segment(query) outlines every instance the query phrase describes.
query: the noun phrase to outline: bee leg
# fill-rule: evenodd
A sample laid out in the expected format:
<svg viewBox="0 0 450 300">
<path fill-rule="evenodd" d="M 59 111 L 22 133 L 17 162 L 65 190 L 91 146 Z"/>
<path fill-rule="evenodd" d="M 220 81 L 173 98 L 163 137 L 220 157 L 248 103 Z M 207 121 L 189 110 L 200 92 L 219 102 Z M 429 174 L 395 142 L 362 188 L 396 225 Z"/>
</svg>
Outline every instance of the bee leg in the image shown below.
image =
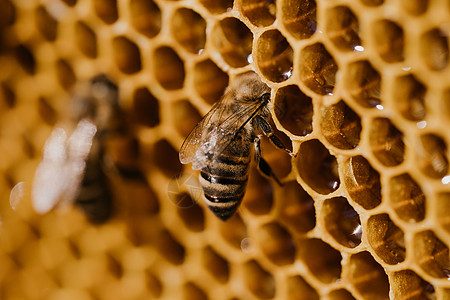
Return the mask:
<svg viewBox="0 0 450 300">
<path fill-rule="evenodd" d="M 282 142 L 273 132 L 273 130 L 271 126 L 265 119 L 260 116 L 255 116 L 255 121 L 258 127 L 259 127 L 272 143 L 274 145 L 278 148 L 283 150 L 287 152 L 290 156 L 295 157 L 295 154 L 290 150 L 286 148 Z"/>
<path fill-rule="evenodd" d="M 255 147 L 255 158 L 258 168 L 262 173 L 268 177 L 272 177 L 277 183 L 277 184 L 281 186 L 283 185 L 273 172 L 269 164 L 262 158 L 261 153 L 260 139 L 259 137 L 255 137 L 254 141 Z"/>
</svg>

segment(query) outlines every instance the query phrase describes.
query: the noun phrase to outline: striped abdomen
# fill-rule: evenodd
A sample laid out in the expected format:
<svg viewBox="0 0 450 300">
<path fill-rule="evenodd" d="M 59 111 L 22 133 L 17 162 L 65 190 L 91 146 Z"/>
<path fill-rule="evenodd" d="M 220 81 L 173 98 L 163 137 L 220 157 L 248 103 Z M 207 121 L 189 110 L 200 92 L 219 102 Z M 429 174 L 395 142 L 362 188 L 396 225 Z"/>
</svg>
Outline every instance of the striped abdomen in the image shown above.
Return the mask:
<svg viewBox="0 0 450 300">
<path fill-rule="evenodd" d="M 223 221 L 232 216 L 237 209 L 244 195 L 248 178 L 248 172 L 250 160 L 250 147 L 249 143 L 242 143 L 242 140 L 234 140 L 228 148 L 206 167 L 202 169 L 199 177 L 200 183 L 203 189 L 205 201 L 212 212 Z"/>
</svg>

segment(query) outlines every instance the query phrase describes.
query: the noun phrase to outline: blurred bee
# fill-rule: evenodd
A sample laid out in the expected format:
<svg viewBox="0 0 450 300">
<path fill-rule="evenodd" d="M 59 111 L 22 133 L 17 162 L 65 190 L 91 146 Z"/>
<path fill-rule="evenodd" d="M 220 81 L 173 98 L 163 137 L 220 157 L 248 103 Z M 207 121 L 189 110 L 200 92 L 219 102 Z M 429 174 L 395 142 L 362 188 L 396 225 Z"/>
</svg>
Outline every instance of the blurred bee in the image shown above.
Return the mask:
<svg viewBox="0 0 450 300">
<path fill-rule="evenodd" d="M 255 158 L 258 169 L 265 175 L 273 178 L 279 185 L 280 183 L 268 164 L 261 156 L 260 138 L 264 135 L 277 147 L 293 155 L 274 134 L 269 123 L 270 113 L 268 106 L 270 98 L 270 88 L 260 80 L 257 74 L 252 72 L 238 76 L 227 89 L 221 100 L 215 104 L 212 108 L 187 137 L 182 146 L 179 155 L 181 163 L 186 164 L 192 162 L 194 170 L 201 170 L 199 177 L 200 185 L 202 186 L 204 199 L 210 210 L 219 218 L 224 221 L 231 217 L 237 209 L 244 195 L 248 178 L 249 165 L 251 160 L 251 144 L 255 145 Z"/>
<path fill-rule="evenodd" d="M 99 223 L 106 221 L 112 213 L 112 201 L 106 173 L 105 160 L 105 141 L 113 135 L 120 134 L 125 131 L 123 118 L 118 102 L 118 88 L 105 74 L 94 77 L 91 81 L 82 84 L 75 89 L 76 94 L 71 99 L 68 124 L 77 124 L 70 137 L 67 137 L 66 132 L 63 128 L 58 127 L 53 130 L 45 145 L 43 159 L 36 171 L 32 189 L 33 208 L 39 213 L 46 213 L 57 205 L 75 204 L 83 210 L 89 221 Z"/>
</svg>

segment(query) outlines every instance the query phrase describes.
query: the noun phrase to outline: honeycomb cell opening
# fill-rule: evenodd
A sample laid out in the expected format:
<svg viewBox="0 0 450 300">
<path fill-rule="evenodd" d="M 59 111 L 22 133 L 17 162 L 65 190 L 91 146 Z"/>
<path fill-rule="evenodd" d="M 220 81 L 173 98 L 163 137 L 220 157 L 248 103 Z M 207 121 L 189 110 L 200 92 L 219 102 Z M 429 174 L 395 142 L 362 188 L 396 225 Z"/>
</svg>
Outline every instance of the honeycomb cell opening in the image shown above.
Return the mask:
<svg viewBox="0 0 450 300">
<path fill-rule="evenodd" d="M 417 16 L 424 14 L 427 10 L 429 5 L 429 0 L 402 0 L 401 3 L 403 7 L 406 11 L 412 15 Z"/>
<path fill-rule="evenodd" d="M 359 36 L 359 25 L 358 20 L 352 10 L 345 6 L 337 6 L 332 8 L 331 8 L 326 12 L 327 16 L 325 25 L 325 29 L 329 37 L 334 44 L 340 49 L 346 51 L 354 51 L 356 46 L 361 46 L 361 40 Z"/>
<path fill-rule="evenodd" d="M 228 84 L 229 77 L 228 77 L 227 73 L 223 72 L 214 62 L 209 59 L 195 64 L 193 76 L 194 76 L 194 87 L 198 94 L 205 100 L 210 104 L 213 104 L 219 100 L 222 96 Z"/>
<path fill-rule="evenodd" d="M 231 10 L 233 7 L 234 0 L 199 0 L 199 1 L 203 6 L 207 8 L 208 11 L 214 14 L 220 14 Z"/>
<path fill-rule="evenodd" d="M 404 235 L 403 231 L 393 223 L 387 214 L 381 214 L 370 217 L 367 224 L 367 235 L 369 243 L 377 255 L 386 263 L 392 265 L 405 261 L 406 253 Z"/>
<path fill-rule="evenodd" d="M 402 28 L 396 23 L 392 21 L 388 20 L 380 20 L 375 22 L 372 26 L 372 30 L 373 42 L 375 49 L 380 57 L 385 61 L 389 63 L 399 62 L 404 60 L 404 33 Z"/>
<path fill-rule="evenodd" d="M 376 107 L 382 108 L 378 105 L 382 105 L 381 100 L 381 77 L 377 70 L 374 69 L 370 62 L 366 61 L 358 61 L 348 65 L 345 75 L 345 86 L 354 100 L 363 107 L 371 108 Z"/>
<path fill-rule="evenodd" d="M 226 283 L 229 279 L 230 275 L 230 269 L 228 261 L 216 252 L 212 247 L 208 246 L 208 247 L 204 248 L 202 254 L 202 261 L 205 268 L 212 276 L 215 279 L 222 283 Z"/>
<path fill-rule="evenodd" d="M 165 176 L 169 178 L 173 178 L 181 174 L 182 170 L 182 166 L 178 158 L 179 157 L 178 153 L 166 139 L 163 139 L 155 143 L 154 148 L 153 159 L 153 163 L 162 171 Z"/>
<path fill-rule="evenodd" d="M 311 230 L 315 227 L 316 223 L 314 201 L 310 195 L 304 191 L 304 190 L 296 181 L 292 181 L 285 184 L 281 190 L 281 194 L 275 196 L 280 198 L 277 201 L 281 207 L 278 211 L 278 218 L 282 224 L 289 228 L 292 231 L 299 233 L 305 233 Z"/>
<path fill-rule="evenodd" d="M 276 5 L 275 1 L 259 0 L 241 0 L 237 2 L 237 6 L 240 10 L 243 16 L 247 18 L 253 25 L 261 27 L 268 26 L 274 22 L 276 18 Z"/>
<path fill-rule="evenodd" d="M 340 290 L 335 290 L 329 293 L 328 295 L 328 299 L 333 300 L 351 300 L 355 299 L 350 292 L 344 289 L 338 289 Z"/>
<path fill-rule="evenodd" d="M 58 27 L 58 23 L 56 19 L 48 12 L 44 6 L 38 6 L 35 11 L 35 16 L 36 26 L 39 31 L 46 40 L 52 42 L 50 41 L 55 41 L 57 37 Z"/>
<path fill-rule="evenodd" d="M 425 217 L 425 204 L 426 198 L 420 187 L 416 182 L 409 174 L 401 174 L 403 175 L 396 176 L 390 179 L 388 188 L 389 190 L 389 199 L 396 214 L 403 220 L 410 223 L 413 222 L 421 222 Z"/>
<path fill-rule="evenodd" d="M 84 55 L 89 58 L 96 58 L 98 54 L 96 34 L 88 25 L 81 21 L 78 21 L 75 25 L 75 37 L 77 46 Z"/>
<path fill-rule="evenodd" d="M 141 56 L 140 51 L 137 45 L 133 42 L 127 38 L 123 36 L 119 36 L 114 38 L 112 42 L 113 55 L 115 63 L 118 69 L 122 72 L 126 74 L 131 74 L 139 72 L 142 68 L 141 63 Z"/>
<path fill-rule="evenodd" d="M 234 68 L 244 67 L 244 66 L 248 65 L 251 59 L 253 35 L 249 29 L 239 20 L 232 17 L 228 17 L 217 23 L 212 30 L 210 37 L 215 50 L 219 52 L 227 64 Z"/>
<path fill-rule="evenodd" d="M 178 195 L 176 202 L 177 204 L 177 212 L 183 224 L 191 231 L 196 232 L 200 232 L 204 230 L 205 226 L 205 219 L 203 209 L 191 198 L 189 194 L 186 193 L 182 193 Z"/>
<path fill-rule="evenodd" d="M 117 0 L 94 0 L 93 3 L 93 7 L 96 14 L 98 18 L 99 18 L 105 23 L 109 25 L 115 23 L 118 19 L 118 13 Z"/>
<path fill-rule="evenodd" d="M 436 201 L 437 206 L 435 212 L 436 210 L 436 217 L 438 222 L 442 227 L 445 230 L 450 234 L 450 219 L 448 215 L 448 213 L 450 210 L 450 193 L 439 193 L 437 196 L 437 203 Z"/>
<path fill-rule="evenodd" d="M 447 34 L 441 30 L 437 29 L 432 29 L 422 35 L 420 44 L 422 57 L 423 57 L 426 64 L 431 70 L 440 71 L 447 67 L 449 60 L 449 43 Z"/>
<path fill-rule="evenodd" d="M 294 262 L 296 250 L 292 236 L 281 226 L 274 222 L 267 224 L 263 225 L 256 233 L 256 238 L 259 244 L 262 251 L 274 264 L 279 265 L 286 265 L 291 264 Z"/>
<path fill-rule="evenodd" d="M 74 72 L 72 67 L 71 66 L 66 60 L 60 59 L 56 62 L 56 70 L 57 78 L 60 84 L 65 90 L 70 91 L 74 85 L 76 81 L 77 80 Z"/>
<path fill-rule="evenodd" d="M 158 47 L 153 54 L 154 73 L 157 81 L 161 84 L 162 87 L 168 90 L 174 90 L 183 88 L 185 77 L 185 70 L 183 61 L 179 57 L 175 51 L 171 48 L 166 46 Z"/>
<path fill-rule="evenodd" d="M 412 121 L 420 121 L 424 119 L 426 115 L 425 101 L 426 87 L 420 82 L 412 75 L 408 75 L 397 78 L 395 81 L 395 85 L 396 87 L 393 91 L 393 97 L 398 110 L 405 119 Z"/>
<path fill-rule="evenodd" d="M 292 276 L 287 279 L 287 294 L 289 300 L 319 300 L 320 298 L 318 294 L 315 289 L 310 286 L 301 276 Z"/>
<path fill-rule="evenodd" d="M 321 194 L 329 194 L 339 188 L 340 182 L 336 158 L 330 154 L 327 148 L 318 140 L 314 139 L 305 142 L 301 144 L 299 152 L 297 156 L 297 164 L 299 173 L 301 177 L 312 189 Z"/>
<path fill-rule="evenodd" d="M 244 207 L 254 215 L 263 215 L 268 214 L 271 210 L 273 206 L 273 189 L 271 184 L 268 179 L 262 175 L 255 168 L 251 168 L 249 176 L 249 180 L 246 193 L 243 199 L 242 203 Z"/>
<path fill-rule="evenodd" d="M 14 48 L 14 54 L 21 67 L 25 70 L 28 74 L 33 75 L 36 73 L 36 60 L 33 53 L 30 51 L 29 47 L 26 46 L 22 44 L 21 44 Z"/>
<path fill-rule="evenodd" d="M 288 85 L 277 90 L 274 102 L 274 106 L 275 114 L 281 125 L 291 133 L 298 136 L 304 136 L 310 134 L 313 129 L 312 123 L 313 111 L 313 107 L 311 98 L 307 96 L 295 85 Z"/>
<path fill-rule="evenodd" d="M 340 279 L 341 271 L 341 254 L 336 250 L 321 240 L 317 239 L 304 239 L 298 241 L 297 254 L 300 259 L 308 268 L 311 273 L 320 281 L 324 283 L 333 283 Z"/>
<path fill-rule="evenodd" d="M 155 247 L 159 254 L 165 259 L 172 264 L 179 265 L 183 263 L 185 258 L 185 250 L 183 246 L 175 240 L 168 230 L 164 230 L 159 233 L 154 242 L 155 243 Z"/>
<path fill-rule="evenodd" d="M 77 4 L 77 0 L 60 0 L 63 1 L 66 5 L 71 6 L 75 6 Z"/>
<path fill-rule="evenodd" d="M 52 107 L 47 99 L 43 97 L 39 97 L 38 102 L 38 110 L 39 114 L 43 121 L 52 126 L 56 124 L 57 118 L 57 114 L 56 110 Z"/>
<path fill-rule="evenodd" d="M 362 229 L 358 213 L 351 207 L 345 198 L 341 197 L 335 197 L 324 201 L 322 208 L 323 221 L 326 229 L 331 236 L 339 243 L 344 246 L 349 248 L 353 248 L 357 246 L 361 243 Z"/>
<path fill-rule="evenodd" d="M 140 33 L 150 38 L 154 37 L 160 32 L 161 28 L 161 12 L 158 6 L 153 1 L 149 0 L 131 0 L 129 6 L 130 7 L 131 21 L 132 26 Z"/>
<path fill-rule="evenodd" d="M 183 286 L 183 299 L 186 300 L 208 300 L 207 294 L 196 284 L 192 282 L 186 282 Z"/>
<path fill-rule="evenodd" d="M 171 19 L 171 28 L 172 34 L 176 41 L 184 48 L 188 51 L 194 54 L 199 54 L 204 49 L 206 40 L 206 22 L 199 14 L 194 11 L 190 9 L 184 8 L 179 8 L 173 15 Z"/>
<path fill-rule="evenodd" d="M 150 127 L 154 127 L 160 124 L 160 110 L 159 103 L 156 97 L 155 98 L 146 87 L 139 87 L 134 91 L 133 96 L 132 109 L 131 113 L 132 117 L 132 121 L 139 125 Z"/>
<path fill-rule="evenodd" d="M 184 137 L 186 137 L 201 119 L 201 116 L 195 107 L 187 100 L 181 100 L 173 103 L 171 107 L 171 111 L 175 123 L 175 127 L 180 134 Z"/>
<path fill-rule="evenodd" d="M 372 121 L 369 130 L 369 141 L 371 150 L 377 159 L 385 166 L 396 166 L 403 162 L 404 156 L 405 146 L 403 142 L 403 134 L 393 125 L 389 119 L 385 118 L 377 118 Z"/>
<path fill-rule="evenodd" d="M 352 149 L 357 147 L 359 143 L 361 130 L 362 130 L 360 117 L 342 101 L 334 105 L 326 106 L 321 106 L 321 115 L 320 124 L 322 132 L 326 140 L 334 146 L 341 149 Z"/>
<path fill-rule="evenodd" d="M 361 252 L 351 256 L 349 261 L 346 275 L 348 276 L 350 281 L 359 294 L 365 299 L 389 299 L 389 290 L 390 288 L 388 278 L 385 273 L 382 266 L 379 265 L 372 257 L 369 252 Z"/>
<path fill-rule="evenodd" d="M 322 44 L 313 44 L 302 49 L 300 56 L 302 58 L 299 62 L 299 70 L 300 80 L 309 88 L 314 92 L 320 95 L 332 95 L 335 86 L 336 74 L 338 67 L 334 59 Z"/>
<path fill-rule="evenodd" d="M 256 63 L 262 74 L 268 79 L 275 82 L 281 82 L 288 79 L 292 75 L 293 65 L 293 50 L 284 36 L 277 30 L 270 30 L 264 32 L 259 38 L 256 43 L 256 53 L 254 53 Z"/>
<path fill-rule="evenodd" d="M 163 291 L 163 285 L 161 281 L 154 273 L 149 270 L 146 270 L 145 275 L 146 286 L 150 292 L 154 297 L 160 297 Z"/>
<path fill-rule="evenodd" d="M 306 39 L 312 36 L 317 29 L 316 6 L 316 1 L 314 0 L 299 1 L 293 0 L 282 1 L 281 12 L 281 19 L 284 26 L 293 36 L 299 39 Z"/>
<path fill-rule="evenodd" d="M 362 3 L 368 6 L 379 6 L 383 4 L 384 2 L 384 0 L 361 0 Z"/>
<path fill-rule="evenodd" d="M 9 84 L 5 82 L 1 82 L 0 88 L 1 88 L 0 98 L 2 102 L 3 103 L 10 109 L 14 107 L 16 104 L 16 99 L 17 99 L 14 91 L 10 85 Z"/>
<path fill-rule="evenodd" d="M 246 226 L 239 214 L 236 212 L 233 216 L 224 223 L 219 223 L 221 236 L 226 240 L 228 244 L 241 251 L 241 244 L 244 239 L 248 237 Z"/>
<path fill-rule="evenodd" d="M 415 261 L 420 265 L 421 269 L 434 278 L 443 278 L 447 279 L 450 278 L 450 265 L 449 246 L 437 237 L 431 230 L 428 230 L 417 233 L 414 237 L 413 245 L 412 249 L 414 254 Z"/>
<path fill-rule="evenodd" d="M 418 155 L 417 159 L 419 166 L 423 173 L 430 177 L 435 178 L 442 178 L 448 173 L 449 169 L 449 164 L 447 156 L 447 146 L 444 140 L 440 137 L 434 134 L 426 134 L 421 136 L 420 137 L 421 146 L 416 152 Z"/>
<path fill-rule="evenodd" d="M 244 271 L 244 283 L 251 292 L 257 297 L 264 299 L 270 299 L 274 297 L 276 290 L 275 281 L 272 275 L 267 271 L 261 267 L 257 261 L 252 260 L 247 262 L 243 265 Z"/>
<path fill-rule="evenodd" d="M 436 297 L 435 294 L 434 287 L 429 283 L 420 278 L 416 273 L 411 270 L 407 269 L 402 271 L 391 273 L 393 274 L 389 276 L 389 280 L 391 285 L 391 294 L 394 299 L 402 299 L 411 298 L 414 294 L 414 298 L 427 299 L 433 299 Z"/>
<path fill-rule="evenodd" d="M 380 204 L 382 199 L 381 194 L 381 186 L 379 173 L 373 169 L 369 162 L 362 156 L 351 157 L 346 163 L 347 167 L 345 182 L 350 197 L 353 201 L 367 210 L 375 208 Z"/>
</svg>

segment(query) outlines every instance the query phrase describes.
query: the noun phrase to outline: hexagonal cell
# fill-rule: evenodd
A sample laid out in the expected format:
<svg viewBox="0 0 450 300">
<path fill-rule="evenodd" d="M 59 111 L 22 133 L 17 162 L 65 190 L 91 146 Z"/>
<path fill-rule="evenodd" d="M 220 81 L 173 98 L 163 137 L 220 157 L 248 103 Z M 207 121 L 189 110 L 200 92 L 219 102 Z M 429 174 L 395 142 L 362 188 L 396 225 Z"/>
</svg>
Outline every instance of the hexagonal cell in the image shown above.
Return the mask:
<svg viewBox="0 0 450 300">
<path fill-rule="evenodd" d="M 357 18 L 352 11 L 352 10 L 345 6 L 337 6 L 329 9 L 326 13 L 327 16 L 325 20 L 325 31 L 333 43 L 340 49 L 346 51 L 354 51 L 356 46 L 361 46 L 361 40 L 359 36 L 359 23 Z"/>
<path fill-rule="evenodd" d="M 313 44 L 302 49 L 300 55 L 302 58 L 299 62 L 299 69 L 300 79 L 306 86 L 319 95 L 331 95 L 334 89 L 336 77 L 336 73 L 339 68 L 333 58 L 322 44 Z"/>
<path fill-rule="evenodd" d="M 153 242 L 156 249 L 160 255 L 172 264 L 179 265 L 183 263 L 185 258 L 185 250 L 183 246 L 175 240 L 168 230 L 164 230 L 159 233 L 157 237 Z"/>
<path fill-rule="evenodd" d="M 264 76 L 268 79 L 275 82 L 281 82 L 287 79 L 292 75 L 293 65 L 293 50 L 283 35 L 277 30 L 270 30 L 263 33 L 258 39 L 256 43 L 256 49 L 254 55 L 256 64 Z"/>
<path fill-rule="evenodd" d="M 421 51 L 421 54 L 427 66 L 432 70 L 440 71 L 446 68 L 449 62 L 449 43 L 448 38 L 446 33 L 439 29 L 435 28 L 425 33 L 420 37 L 420 41 L 419 43 Z"/>
<path fill-rule="evenodd" d="M 156 297 L 160 297 L 163 291 L 163 285 L 160 279 L 154 274 L 149 270 L 146 270 L 145 275 L 146 286 L 150 292 L 152 296 Z"/>
<path fill-rule="evenodd" d="M 417 233 L 414 237 L 413 245 L 414 261 L 429 275 L 436 278 L 443 278 L 447 279 L 450 278 L 450 259 L 448 246 L 435 235 L 431 230 L 421 232 Z"/>
<path fill-rule="evenodd" d="M 261 267 L 256 260 L 250 260 L 243 265 L 244 271 L 244 282 L 248 289 L 257 297 L 264 299 L 270 299 L 274 297 L 276 288 L 274 279 L 272 275 Z"/>
<path fill-rule="evenodd" d="M 117 66 L 120 71 L 126 74 L 132 74 L 141 71 L 141 58 L 140 51 L 137 45 L 124 36 L 120 36 L 114 38 L 112 42 L 113 52 L 114 59 Z"/>
<path fill-rule="evenodd" d="M 5 0 L 0 3 L 0 28 L 3 29 L 3 28 L 13 24 L 16 20 L 16 11 L 15 7 L 11 1 L 9 0 Z"/>
<path fill-rule="evenodd" d="M 384 0 L 361 0 L 361 2 L 368 6 L 378 6 L 383 4 L 384 2 Z"/>
<path fill-rule="evenodd" d="M 275 1 L 259 0 L 238 0 L 237 5 L 238 9 L 241 11 L 242 15 L 248 19 L 253 25 L 262 27 L 271 25 L 275 21 L 276 17 L 276 5 Z"/>
<path fill-rule="evenodd" d="M 321 106 L 321 115 L 320 124 L 322 132 L 325 138 L 334 146 L 341 149 L 352 149 L 358 146 L 360 140 L 361 126 L 361 121 L 359 116 L 349 107 L 342 101 L 334 105 L 326 106 Z"/>
<path fill-rule="evenodd" d="M 304 191 L 302 187 L 295 181 L 287 182 L 280 191 L 279 199 L 276 200 L 282 206 L 278 212 L 278 216 L 277 219 L 291 230 L 300 233 L 305 233 L 313 229 L 316 224 L 314 202 L 310 195 Z"/>
<path fill-rule="evenodd" d="M 371 253 L 365 251 L 352 255 L 349 260 L 347 266 L 344 270 L 344 276 L 349 278 L 349 282 L 353 284 L 356 289 L 361 295 L 363 299 L 375 299 L 373 300 L 389 299 L 389 285 L 388 278 L 385 273 L 382 266 L 377 263 L 370 254 Z"/>
<path fill-rule="evenodd" d="M 160 123 L 159 108 L 159 104 L 158 100 L 154 97 L 146 87 L 140 87 L 135 90 L 133 94 L 133 99 L 131 111 L 132 121 L 139 125 L 151 127 L 155 127 Z"/>
<path fill-rule="evenodd" d="M 357 156 L 349 158 L 346 163 L 348 172 L 345 172 L 345 183 L 349 194 L 352 200 L 365 209 L 372 209 L 378 206 L 381 202 L 381 186 L 379 173 L 373 169 L 369 162 L 362 156 Z"/>
<path fill-rule="evenodd" d="M 171 107 L 171 113 L 173 114 L 173 118 L 175 123 L 175 127 L 180 134 L 184 137 L 186 137 L 201 119 L 201 116 L 197 110 L 189 101 L 185 100 L 179 100 L 181 101 L 174 102 Z"/>
<path fill-rule="evenodd" d="M 387 62 L 390 63 L 402 61 L 404 60 L 404 33 L 402 28 L 396 23 L 392 21 L 388 20 L 380 20 L 371 25 L 372 30 L 373 44 L 376 50 L 382 59 Z"/>
<path fill-rule="evenodd" d="M 194 69 L 194 87 L 198 94 L 205 100 L 209 103 L 212 104 L 218 101 L 222 96 L 225 90 L 228 85 L 229 78 L 227 73 L 223 72 L 214 62 L 208 59 L 195 64 Z"/>
<path fill-rule="evenodd" d="M 372 120 L 369 130 L 369 143 L 374 155 L 383 164 L 387 166 L 394 166 L 403 162 L 404 158 L 404 151 L 403 134 L 393 125 L 389 119 L 385 118 L 377 118 Z"/>
<path fill-rule="evenodd" d="M 83 54 L 89 58 L 96 58 L 98 53 L 97 44 L 97 40 L 95 32 L 86 24 L 82 21 L 78 21 L 75 25 L 75 38 L 77 46 Z"/>
<path fill-rule="evenodd" d="M 7 108 L 13 108 L 16 104 L 16 98 L 15 93 L 11 86 L 7 83 L 5 82 L 1 82 L 0 89 L 0 98 L 1 102 L 5 104 Z M 1 106 L 2 108 L 4 107 L 2 106 Z"/>
<path fill-rule="evenodd" d="M 417 162 L 419 166 L 423 173 L 430 177 L 435 178 L 441 178 L 447 174 L 449 169 L 449 164 L 447 156 L 447 147 L 445 141 L 440 137 L 436 135 L 432 134 L 426 134 L 420 136 L 420 147 L 416 148 L 417 158 Z"/>
<path fill-rule="evenodd" d="M 381 259 L 386 263 L 392 265 L 405 261 L 406 252 L 403 231 L 392 222 L 388 214 L 379 214 L 369 218 L 367 225 L 367 235 L 370 246 Z"/>
<path fill-rule="evenodd" d="M 76 81 L 75 73 L 70 65 L 66 60 L 60 59 L 56 62 L 57 63 L 55 67 L 58 81 L 63 88 L 68 91 L 72 88 Z"/>
<path fill-rule="evenodd" d="M 56 124 L 57 118 L 57 113 L 53 107 L 51 105 L 46 98 L 42 97 L 39 97 L 38 102 L 38 111 L 41 118 L 44 122 L 52 126 Z"/>
<path fill-rule="evenodd" d="M 263 226 L 259 228 L 256 234 L 256 238 L 260 247 L 261 251 L 275 264 L 280 265 L 293 264 L 295 257 L 295 251 L 296 251 L 293 239 L 291 235 L 281 226 L 274 222 L 263 225 Z"/>
<path fill-rule="evenodd" d="M 450 89 L 448 88 L 446 88 L 442 93 L 440 104 L 437 108 L 438 108 L 438 110 L 437 112 L 446 118 L 449 114 L 450 116 Z"/>
<path fill-rule="evenodd" d="M 161 28 L 161 12 L 158 6 L 151 0 L 131 0 L 129 4 L 129 11 L 131 15 L 130 20 L 133 27 L 140 33 L 150 38 L 154 37 L 160 32 Z"/>
<path fill-rule="evenodd" d="M 49 13 L 43 6 L 38 6 L 35 11 L 35 18 L 36 26 L 38 30 L 46 40 L 51 41 L 52 41 L 56 40 L 58 27 L 58 23 L 56 19 L 52 16 Z"/>
<path fill-rule="evenodd" d="M 347 69 L 344 75 L 345 81 L 344 83 L 352 98 L 359 104 L 364 107 L 373 108 L 371 107 L 376 107 L 381 104 L 380 93 L 381 95 L 381 78 L 377 70 L 376 71 L 368 61 L 358 61 L 349 64 Z"/>
<path fill-rule="evenodd" d="M 36 61 L 34 57 L 34 55 L 28 47 L 24 45 L 21 44 L 16 47 L 15 47 L 13 51 L 16 58 L 20 65 L 28 74 L 33 75 L 36 73 Z"/>
<path fill-rule="evenodd" d="M 450 193 L 441 193 L 437 195 L 437 201 L 435 202 L 437 206 L 435 212 L 436 210 L 436 219 L 437 221 L 442 227 L 445 230 L 450 234 L 450 218 L 448 213 L 450 210 Z"/>
<path fill-rule="evenodd" d="M 166 46 L 158 47 L 153 54 L 154 73 L 157 80 L 161 85 L 164 88 L 168 90 L 173 90 L 182 88 L 184 83 L 185 75 L 185 70 L 183 61 L 179 57 L 175 51 L 171 48 Z"/>
<path fill-rule="evenodd" d="M 252 213 L 256 215 L 262 215 L 267 214 L 271 211 L 273 204 L 273 189 L 268 179 L 261 175 L 259 171 L 254 168 L 250 169 L 249 180 L 246 193 L 241 204 Z"/>
<path fill-rule="evenodd" d="M 186 282 L 183 286 L 183 300 L 208 300 L 208 298 L 205 292 L 193 282 Z"/>
<path fill-rule="evenodd" d="M 230 274 L 230 270 L 228 261 L 220 255 L 219 255 L 212 247 L 208 246 L 202 250 L 202 261 L 203 265 L 208 272 L 217 280 L 222 283 L 226 283 L 228 281 Z"/>
<path fill-rule="evenodd" d="M 401 175 L 394 177 L 389 180 L 389 201 L 391 202 L 391 206 L 399 217 L 406 222 L 419 222 L 425 218 L 425 203 L 426 199 L 419 185 L 412 179 L 410 175 L 405 173 Z"/>
<path fill-rule="evenodd" d="M 77 1 L 78 0 L 60 0 L 62 1 L 69 6 L 73 6 L 76 5 Z"/>
<path fill-rule="evenodd" d="M 407 75 L 395 79 L 395 80 L 392 98 L 395 99 L 395 104 L 398 110 L 402 115 L 405 118 L 412 121 L 420 121 L 424 119 L 426 115 L 425 101 L 426 87 L 412 75 Z"/>
<path fill-rule="evenodd" d="M 178 158 L 178 153 L 167 140 L 163 139 L 154 144 L 153 162 L 164 174 L 167 177 L 172 178 L 178 175 L 182 172 L 182 166 Z"/>
<path fill-rule="evenodd" d="M 93 3 L 93 7 L 96 14 L 101 20 L 107 24 L 111 24 L 117 21 L 118 17 L 118 13 L 117 2 L 116 0 L 94 0 Z"/>
<path fill-rule="evenodd" d="M 333 283 L 340 279 L 341 271 L 341 254 L 336 250 L 321 240 L 317 239 L 305 239 L 298 242 L 298 246 L 297 250 L 298 256 L 308 268 L 311 273 L 319 280 L 324 283 Z"/>
<path fill-rule="evenodd" d="M 391 287 L 391 297 L 394 299 L 436 299 L 434 288 L 431 284 L 425 281 L 421 278 L 413 271 L 408 269 L 397 272 L 390 273 L 389 279 Z"/>
<path fill-rule="evenodd" d="M 203 6 L 207 8 L 208 11 L 214 14 L 218 14 L 223 13 L 229 11 L 233 8 L 233 0 L 199 0 L 199 1 Z"/>
<path fill-rule="evenodd" d="M 304 136 L 312 132 L 313 128 L 312 124 L 313 112 L 313 107 L 311 98 L 307 96 L 295 85 L 288 85 L 277 90 L 274 102 L 274 108 L 277 119 L 286 130 L 295 135 L 300 136 Z"/>
<path fill-rule="evenodd" d="M 292 276 L 287 279 L 286 283 L 287 285 L 287 300 L 319 300 L 320 298 L 315 289 L 310 286 L 301 276 Z"/>
<path fill-rule="evenodd" d="M 302 178 L 312 189 L 321 194 L 327 194 L 331 193 L 339 187 L 340 183 L 336 158 L 332 156 L 319 140 L 315 139 L 304 142 L 301 144 L 297 158 L 297 165 L 299 173 Z"/>
<path fill-rule="evenodd" d="M 219 224 L 220 228 L 220 232 L 223 237 L 229 244 L 237 249 L 241 250 L 241 246 L 242 240 L 247 237 L 247 230 L 246 226 L 241 218 L 237 212 L 232 217 L 225 222 L 222 222 Z"/>
<path fill-rule="evenodd" d="M 242 22 L 235 18 L 229 17 L 222 20 L 215 25 L 210 35 L 211 41 L 215 48 L 221 55 L 227 64 L 228 64 L 232 67 L 237 68 L 245 66 L 249 64 L 252 51 L 252 47 L 253 35 L 249 29 Z"/>
<path fill-rule="evenodd" d="M 338 289 L 340 290 L 335 290 L 331 291 L 328 295 L 328 299 L 333 300 L 351 300 L 355 299 L 350 292 L 344 289 Z"/>
<path fill-rule="evenodd" d="M 404 9 L 409 13 L 415 16 L 421 15 L 427 11 L 429 4 L 429 0 L 402 0 L 401 3 Z"/>
<path fill-rule="evenodd" d="M 184 8 L 180 8 L 172 15 L 171 20 L 171 31 L 173 36 L 178 43 L 188 51 L 195 54 L 199 54 L 204 49 L 206 40 L 206 21 L 198 14 L 194 11 L 190 9 Z"/>
<path fill-rule="evenodd" d="M 344 197 L 337 197 L 328 199 L 323 202 L 322 211 L 322 215 L 325 228 L 328 232 L 337 242 L 346 247 L 353 248 L 357 246 L 361 243 L 361 237 L 362 233 L 361 224 L 358 213 L 350 206 Z"/>
<path fill-rule="evenodd" d="M 189 194 L 185 193 L 177 194 L 177 199 L 175 200 L 177 204 L 177 211 L 178 215 L 185 226 L 185 227 L 194 232 L 200 232 L 204 230 L 205 224 L 204 225 L 205 220 L 204 213 L 201 207 L 191 198 Z"/>
<path fill-rule="evenodd" d="M 306 39 L 312 36 L 316 30 L 317 26 L 316 10 L 316 1 L 314 0 L 299 1 L 293 0 L 287 0 L 281 2 L 281 20 L 284 26 L 295 38 L 302 39 Z"/>
</svg>

